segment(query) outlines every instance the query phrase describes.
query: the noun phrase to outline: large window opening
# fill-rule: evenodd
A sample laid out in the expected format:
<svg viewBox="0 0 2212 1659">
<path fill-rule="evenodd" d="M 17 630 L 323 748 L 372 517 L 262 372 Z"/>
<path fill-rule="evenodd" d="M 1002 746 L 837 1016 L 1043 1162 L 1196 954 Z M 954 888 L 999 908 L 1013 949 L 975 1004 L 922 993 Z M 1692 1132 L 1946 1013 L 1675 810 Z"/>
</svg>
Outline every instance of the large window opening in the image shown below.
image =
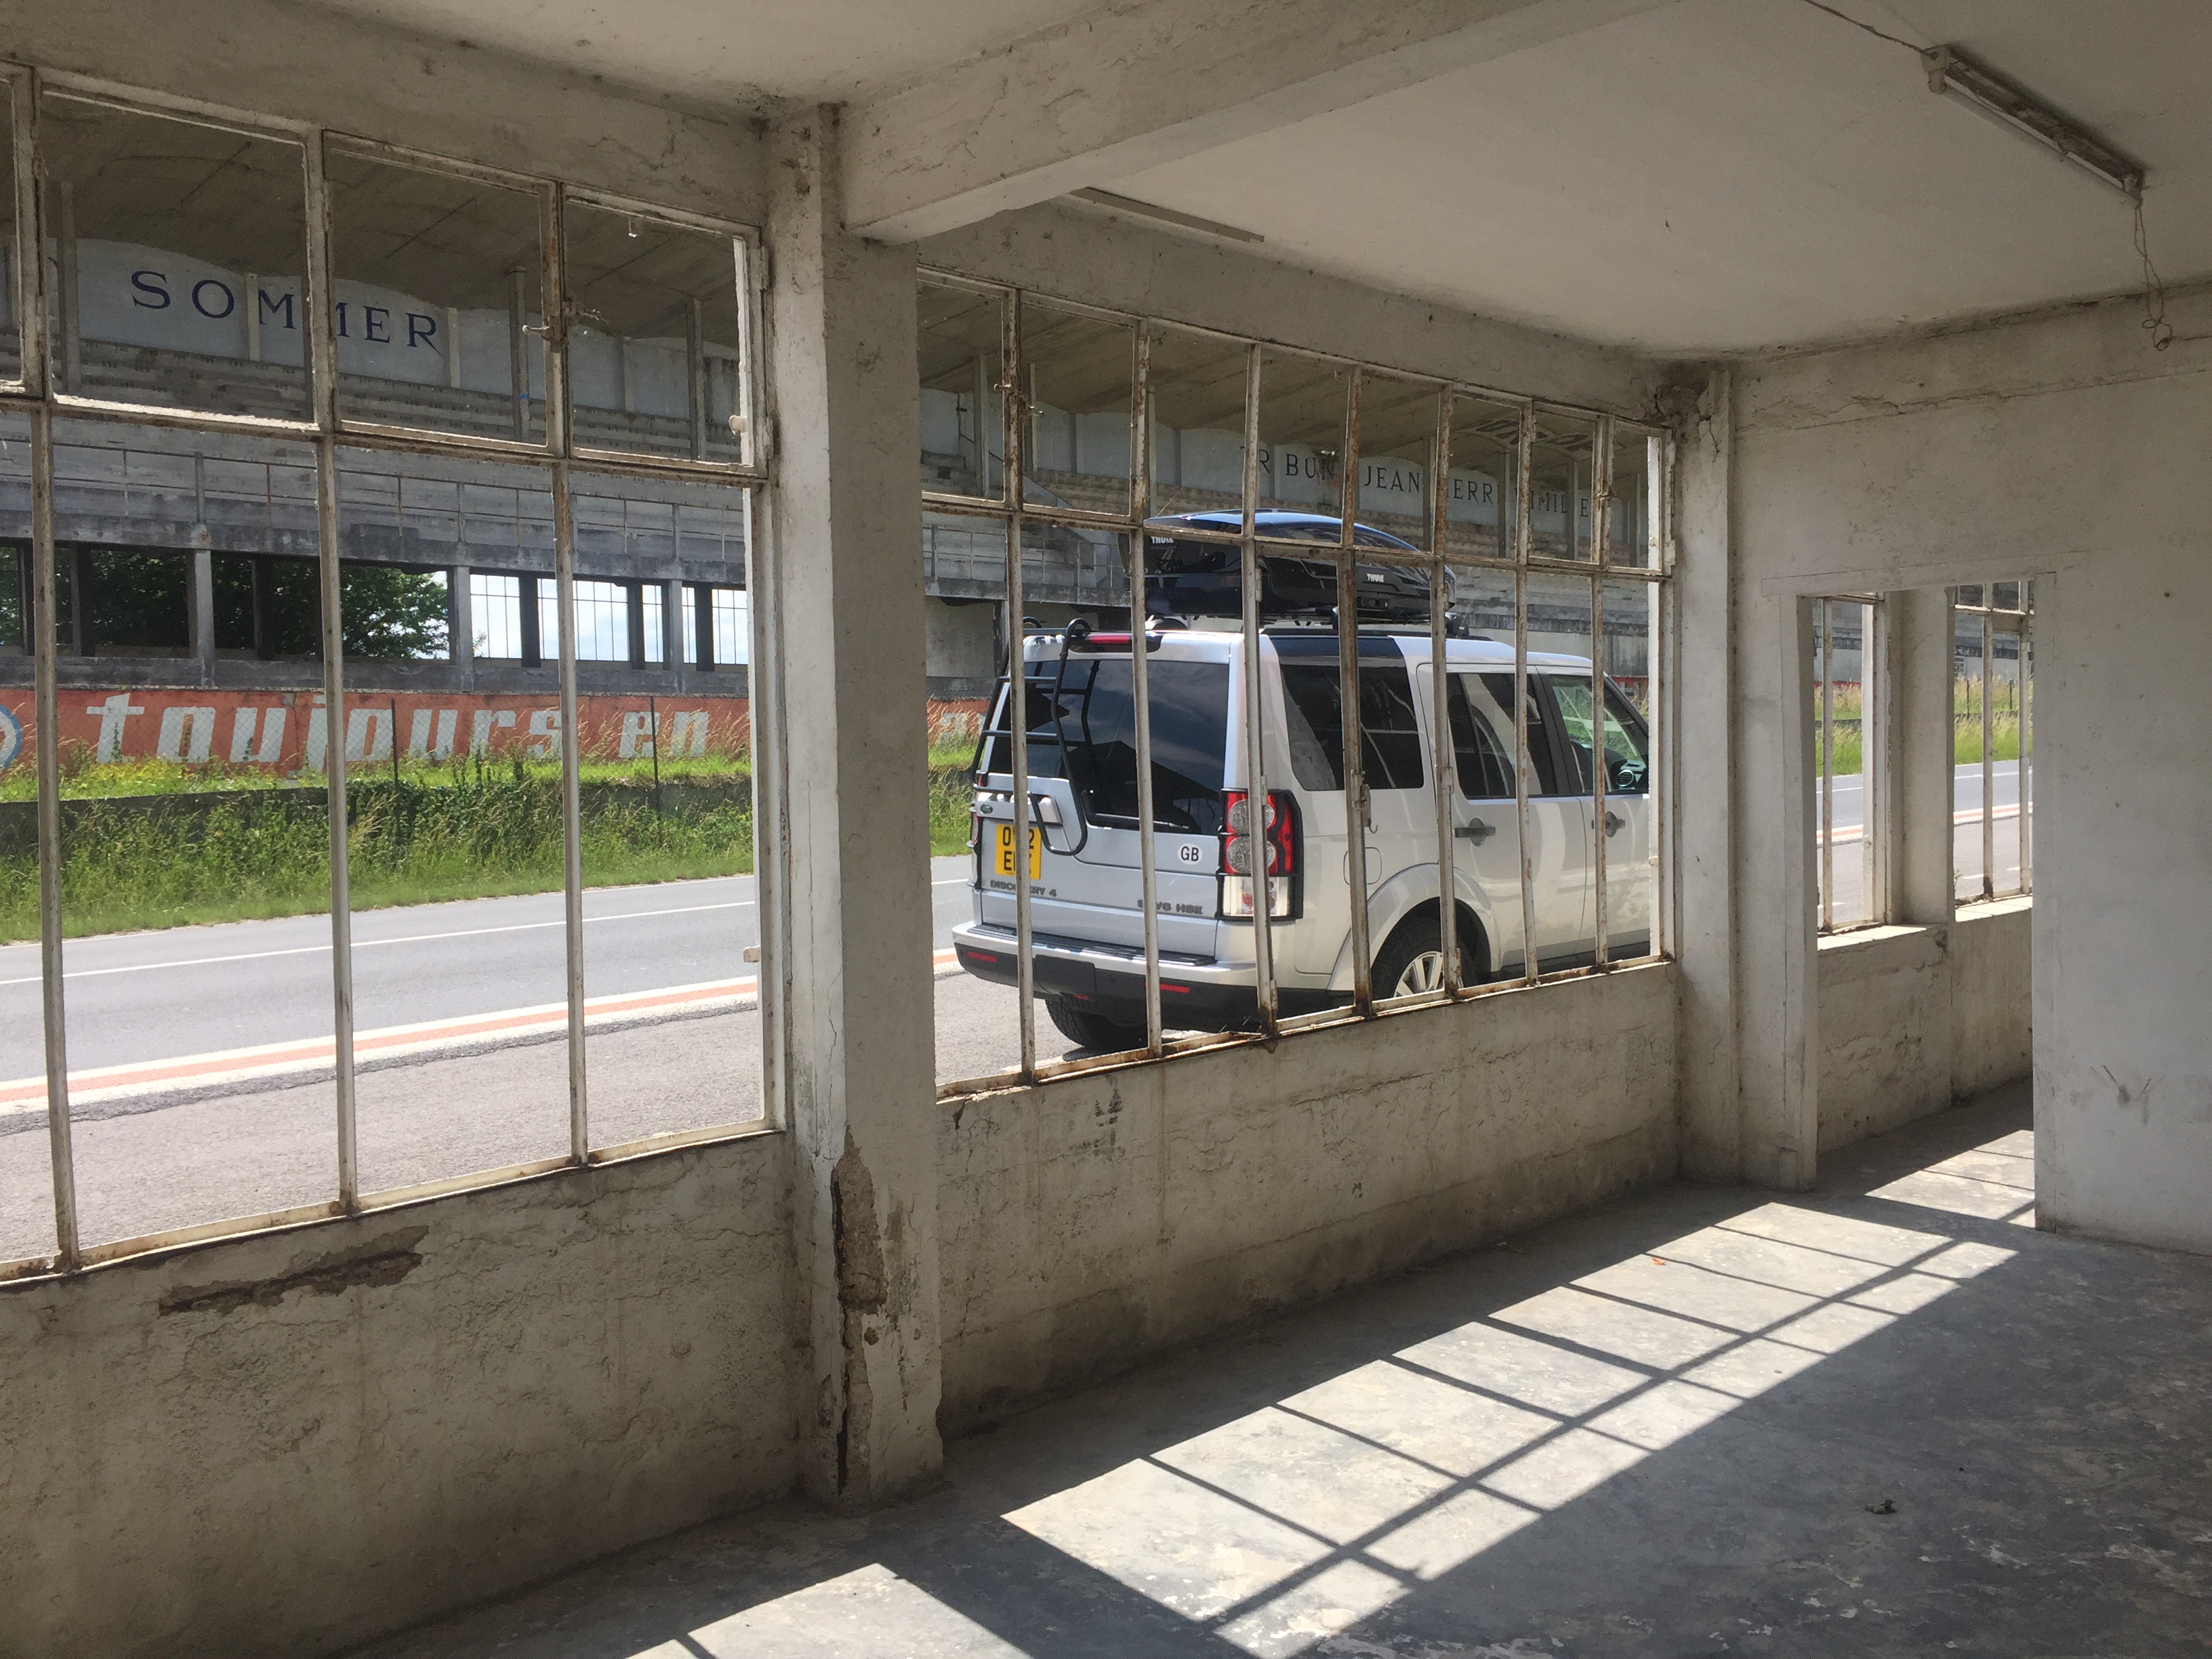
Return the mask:
<svg viewBox="0 0 2212 1659">
<path fill-rule="evenodd" d="M 1068 305 L 958 276 L 927 275 L 920 298 L 923 574 L 932 613 L 932 811 L 941 1085 L 952 1091 L 1468 995 L 1559 972 L 1601 971 L 1664 951 L 1662 656 L 1668 566 L 1662 435 L 1610 413 L 1554 409 L 1414 374 Z M 974 714 L 952 695 L 991 684 Z M 981 741 L 939 743 L 976 719 Z"/>
<path fill-rule="evenodd" d="M 426 1188 L 569 1165 L 774 1121 L 775 964 L 762 963 L 762 912 L 777 901 L 757 869 L 752 495 L 764 480 L 752 429 L 755 237 L 743 228 L 243 113 L 187 118 L 53 75 L 4 70 L 0 92 L 38 142 L 0 149 L 21 193 L 40 155 L 41 223 L 0 221 L 14 273 L 0 305 L 0 1274 L 75 1267 L 170 1239 L 374 1207 Z"/>
</svg>

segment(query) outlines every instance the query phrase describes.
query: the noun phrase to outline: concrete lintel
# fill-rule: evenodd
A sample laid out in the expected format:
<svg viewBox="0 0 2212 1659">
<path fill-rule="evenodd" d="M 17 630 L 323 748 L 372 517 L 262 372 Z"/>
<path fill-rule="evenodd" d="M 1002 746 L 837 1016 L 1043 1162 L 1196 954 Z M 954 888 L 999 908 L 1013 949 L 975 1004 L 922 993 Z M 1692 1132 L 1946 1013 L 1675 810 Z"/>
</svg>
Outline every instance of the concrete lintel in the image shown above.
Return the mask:
<svg viewBox="0 0 2212 1659">
<path fill-rule="evenodd" d="M 802 1479 L 818 1499 L 856 1507 L 884 1500 L 933 1478 L 941 1463 L 936 1135 L 927 817 L 924 596 L 915 539 L 920 511 L 915 259 L 909 252 L 865 243 L 839 228 L 835 112 L 805 108 L 778 120 L 769 231 L 777 261 L 769 316 L 777 469 L 754 553 L 780 670 L 763 696 L 781 723 L 781 864 L 788 901 L 784 1028 L 799 1299 L 805 1328 Z"/>
<path fill-rule="evenodd" d="M 1667 3 L 1669 0 L 1254 0 L 1203 7 L 1152 0 L 1103 9 L 1030 36 L 988 57 L 861 106 L 849 116 L 844 167 L 848 229 L 878 240 L 912 241 L 1326 112 Z"/>
</svg>

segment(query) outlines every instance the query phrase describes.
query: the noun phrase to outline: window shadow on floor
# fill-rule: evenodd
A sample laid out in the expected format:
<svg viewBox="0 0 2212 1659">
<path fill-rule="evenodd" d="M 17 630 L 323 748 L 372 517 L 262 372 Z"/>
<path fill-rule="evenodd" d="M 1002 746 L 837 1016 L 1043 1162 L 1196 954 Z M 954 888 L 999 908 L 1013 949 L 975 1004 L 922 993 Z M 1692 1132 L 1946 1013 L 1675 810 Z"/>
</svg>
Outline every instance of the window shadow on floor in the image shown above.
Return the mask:
<svg viewBox="0 0 2212 1659">
<path fill-rule="evenodd" d="M 787 1506 L 696 1530 L 374 1650 L 382 1659 L 494 1652 L 531 1659 L 782 1659 L 782 1656 L 1391 1656 L 1700 1653 L 2186 1653 L 2212 1583 L 2212 1501 L 2202 1498 L 2201 1448 L 2212 1442 L 2212 1274 L 2201 1261 L 2035 1233 L 2025 1091 L 1952 1112 L 1829 1159 L 1822 1188 L 1796 1196 L 1672 1187 L 1182 1353 L 953 1446 L 944 1491 L 865 1518 L 833 1518 Z"/>
</svg>

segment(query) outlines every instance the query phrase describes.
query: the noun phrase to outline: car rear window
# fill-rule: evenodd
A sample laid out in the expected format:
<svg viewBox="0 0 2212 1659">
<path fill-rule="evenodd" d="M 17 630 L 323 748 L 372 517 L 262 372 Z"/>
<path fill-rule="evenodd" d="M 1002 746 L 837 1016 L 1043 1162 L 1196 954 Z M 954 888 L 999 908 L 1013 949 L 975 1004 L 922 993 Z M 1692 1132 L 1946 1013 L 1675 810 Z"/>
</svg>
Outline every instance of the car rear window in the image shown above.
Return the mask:
<svg viewBox="0 0 2212 1659">
<path fill-rule="evenodd" d="M 1138 823 L 1138 798 L 1132 664 L 1127 656 L 1070 656 L 1063 676 L 1057 660 L 1030 664 L 1025 690 L 1029 769 L 1033 777 L 1067 777 L 1087 821 Z M 1152 659 L 1148 664 L 1155 828 L 1217 835 L 1223 828 L 1222 792 L 1225 763 L 1230 681 L 1227 664 Z M 1002 701 L 983 771 L 1011 775 L 1012 760 Z"/>
<path fill-rule="evenodd" d="M 1425 779 L 1421 741 L 1407 672 L 1402 664 L 1363 663 L 1358 674 L 1364 773 L 1369 789 L 1422 788 Z M 1286 733 L 1296 781 L 1310 791 L 1342 791 L 1344 785 L 1342 755 L 1342 708 L 1339 666 L 1331 662 L 1285 662 L 1281 667 L 1286 713 Z"/>
</svg>

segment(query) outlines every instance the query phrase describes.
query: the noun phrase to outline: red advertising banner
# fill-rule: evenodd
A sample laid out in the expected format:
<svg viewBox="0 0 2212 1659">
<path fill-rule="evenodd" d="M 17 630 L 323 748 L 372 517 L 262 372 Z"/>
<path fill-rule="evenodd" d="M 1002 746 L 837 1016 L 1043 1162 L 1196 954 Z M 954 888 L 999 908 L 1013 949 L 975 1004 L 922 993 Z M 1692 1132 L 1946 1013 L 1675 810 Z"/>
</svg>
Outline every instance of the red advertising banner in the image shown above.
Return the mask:
<svg viewBox="0 0 2212 1659">
<path fill-rule="evenodd" d="M 322 771 L 329 739 L 324 696 L 317 691 L 64 690 L 58 708 L 61 743 L 94 765 L 147 760 L 268 769 L 277 775 Z M 433 763 L 465 757 L 555 760 L 559 751 L 561 718 L 557 699 L 545 695 L 362 694 L 346 698 L 344 753 L 349 764 L 390 763 L 396 749 L 403 762 Z M 579 744 L 586 759 L 699 759 L 744 752 L 750 744 L 749 700 L 739 697 L 592 694 L 578 698 Z M 36 750 L 33 692 L 28 688 L 0 689 L 0 771 L 32 763 Z M 932 700 L 928 707 L 929 742 L 933 749 L 975 740 L 985 704 L 980 700 Z"/>
</svg>

